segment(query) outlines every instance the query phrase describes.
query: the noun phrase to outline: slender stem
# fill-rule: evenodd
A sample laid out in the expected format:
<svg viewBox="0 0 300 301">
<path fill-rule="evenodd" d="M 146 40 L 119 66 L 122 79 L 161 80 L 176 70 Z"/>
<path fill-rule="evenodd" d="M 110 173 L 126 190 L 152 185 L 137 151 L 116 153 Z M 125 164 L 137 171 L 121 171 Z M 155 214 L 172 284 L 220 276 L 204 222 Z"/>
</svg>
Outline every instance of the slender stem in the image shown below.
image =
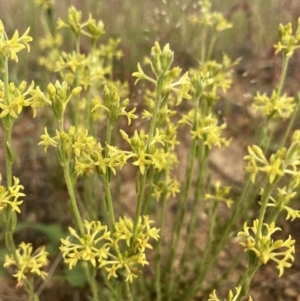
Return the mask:
<svg viewBox="0 0 300 301">
<path fill-rule="evenodd" d="M 28 295 L 28 300 L 31 301 L 38 301 L 39 299 L 38 295 L 34 292 L 34 287 L 33 278 L 29 278 L 31 279 L 26 279 L 28 280 L 24 283 L 24 287 Z"/>
<path fill-rule="evenodd" d="M 156 297 L 156 301 L 160 301 L 162 300 L 161 289 L 161 266 L 162 250 L 162 246 L 163 240 L 161 239 L 157 242 L 156 255 L 156 266 L 155 283 Z M 163 205 L 160 223 L 160 235 L 163 236 L 163 232 L 166 218 L 167 210 L 167 189 L 164 189 L 164 192 L 161 200 Z M 170 171 L 166 170 L 166 177 L 165 182 L 168 183 L 169 179 L 169 172 Z"/>
<path fill-rule="evenodd" d="M 78 130 L 79 120 L 79 98 L 78 94 L 75 98 L 75 108 L 74 121 L 74 125 L 76 129 L 76 131 Z M 80 74 L 79 68 L 81 67 L 77 66 L 75 72 L 74 77 L 75 75 L 74 87 L 77 87 L 79 83 L 79 72 Z M 76 51 L 77 55 L 80 55 L 80 37 L 76 37 Z"/>
<path fill-rule="evenodd" d="M 200 155 L 198 161 L 199 170 L 199 174 L 197 179 L 195 188 L 194 199 L 191 211 L 191 217 L 187 226 L 186 243 L 184 247 L 184 251 L 181 260 L 181 266 L 184 266 L 185 261 L 188 256 L 190 250 L 192 249 L 193 241 L 192 239 L 197 219 L 199 218 L 200 201 L 203 194 L 203 190 L 204 172 L 205 172 L 207 168 L 207 164 L 208 154 L 205 154 L 205 146 L 201 144 L 199 149 Z"/>
<path fill-rule="evenodd" d="M 149 214 L 150 209 L 151 209 L 150 205 L 152 200 L 153 200 L 153 196 L 151 194 L 152 191 L 148 192 L 150 193 L 147 193 L 145 201 L 144 209 L 143 209 L 145 214 Z M 154 182 L 155 180 L 155 176 L 154 178 L 155 171 L 154 173 L 154 168 L 151 168 L 149 172 L 148 181 L 148 183 L 156 183 Z"/>
<path fill-rule="evenodd" d="M 150 153 L 150 142 L 151 144 L 153 138 L 156 125 L 157 116 L 162 102 L 162 91 L 164 79 L 164 75 L 163 73 L 158 77 L 156 87 L 156 99 L 149 130 L 148 135 L 148 139 L 146 149 L 146 153 Z M 141 175 L 140 180 L 140 188 L 139 186 L 137 205 L 135 215 L 133 230 L 133 237 L 132 242 L 133 242 L 132 246 L 134 246 L 134 243 L 136 239 L 138 224 L 141 213 L 141 210 L 143 202 L 146 184 L 146 183 L 148 168 L 146 168 L 143 175 Z"/>
<path fill-rule="evenodd" d="M 86 125 L 89 132 L 91 133 L 91 126 L 92 128 L 91 123 L 92 123 L 91 120 L 92 120 L 91 115 L 91 97 L 88 96 L 87 98 L 86 109 L 86 118 L 85 116 L 86 121 Z"/>
<path fill-rule="evenodd" d="M 5 132 L 6 150 L 5 154 L 6 158 L 6 171 L 7 185 L 8 187 L 12 186 L 12 175 L 13 157 L 13 153 L 11 141 L 12 133 L 13 120 L 11 116 L 9 114 L 2 118 L 2 120 Z M 5 101 L 7 105 L 9 105 L 11 100 L 10 98 L 9 85 L 9 80 L 8 63 L 8 59 L 6 56 L 4 59 L 4 85 Z"/>
<path fill-rule="evenodd" d="M 102 278 L 106 287 L 107 287 L 110 293 L 110 298 L 109 300 L 119 301 L 121 298 L 120 293 L 119 295 L 119 290 L 117 290 L 111 282 L 112 281 L 107 279 L 107 275 L 105 275 L 103 269 L 101 269 L 101 272 Z M 104 298 L 100 300 L 106 300 Z M 101 294 L 101 291 L 100 292 Z"/>
<path fill-rule="evenodd" d="M 12 177 L 13 155 L 13 151 L 11 143 L 13 121 L 12 116 L 11 118 L 9 114 L 2 118 L 5 135 L 6 148 L 5 151 L 6 167 L 6 171 L 7 187 L 12 187 Z M 13 233 L 10 227 L 13 212 L 7 210 L 6 215 L 7 220 L 6 223 L 6 231 L 8 248 L 12 253 L 14 259 L 18 268 L 20 268 L 20 263 L 17 254 L 15 244 L 13 237 Z M 9 80 L 8 63 L 8 59 L 6 56 L 4 59 L 4 86 L 5 100 L 7 104 L 10 104 Z"/>
<path fill-rule="evenodd" d="M 262 235 L 262 228 L 264 221 L 266 210 L 270 196 L 271 193 L 276 184 L 276 183 L 269 184 L 268 182 L 267 186 L 264 191 L 261 201 L 261 205 L 259 217 L 258 228 L 257 227 L 256 244 Z"/>
<path fill-rule="evenodd" d="M 272 114 L 267 117 L 266 125 L 264 125 L 264 126 L 261 133 L 263 135 L 262 140 L 260 136 L 260 142 L 263 147 L 263 151 L 264 151 L 268 150 L 270 144 L 271 144 L 273 137 L 274 133 L 274 129 L 271 133 L 268 133 L 268 130 L 269 124 L 273 118 L 273 114 Z M 285 56 L 283 56 L 282 67 L 280 78 L 278 83 L 277 88 L 278 97 L 280 97 L 284 83 L 286 77 L 289 60 L 289 58 Z"/>
<path fill-rule="evenodd" d="M 140 180 L 140 184 L 138 192 L 138 197 L 136 210 L 135 215 L 133 231 L 133 242 L 132 246 L 134 246 L 134 243 L 136 239 L 138 226 L 139 219 L 141 214 L 141 210 L 144 197 L 144 195 L 146 184 L 147 173 L 147 169 L 145 169 L 145 171 L 143 175 L 141 175 Z"/>
<path fill-rule="evenodd" d="M 115 219 L 113 205 L 111 193 L 110 188 L 110 170 L 107 170 L 105 175 L 103 177 L 105 193 L 105 199 L 107 208 L 109 215 L 111 226 L 114 231 L 115 229 Z M 111 124 L 110 120 L 108 120 L 107 130 L 106 135 L 106 145 L 110 145 L 111 141 L 111 138 L 113 127 Z M 108 158 L 109 152 L 108 147 L 106 147 L 105 154 L 106 158 Z"/>
<path fill-rule="evenodd" d="M 77 204 L 73 187 L 70 175 L 69 168 L 69 164 L 71 163 L 67 159 L 63 167 L 64 175 L 65 180 L 68 192 L 70 198 L 71 208 L 75 218 L 75 220 L 79 229 L 81 236 L 85 235 L 84 234 L 84 230 L 82 221 L 81 217 Z"/>
<path fill-rule="evenodd" d="M 204 27 L 202 31 L 201 44 L 201 56 L 200 54 L 201 59 L 201 63 L 204 63 L 206 58 L 206 39 L 207 31 L 207 27 Z"/>
<path fill-rule="evenodd" d="M 125 281 L 126 293 L 127 297 L 127 301 L 133 301 L 133 297 L 131 291 L 130 285 L 128 281 Z"/>
<path fill-rule="evenodd" d="M 207 56 L 207 60 L 210 60 L 211 58 L 212 53 L 214 49 L 214 47 L 216 43 L 217 39 L 217 35 L 214 33 L 211 38 L 211 39 L 208 50 Z"/>
<path fill-rule="evenodd" d="M 2 118 L 2 121 L 5 133 L 5 137 L 6 147 L 5 151 L 6 167 L 6 171 L 7 187 L 11 187 L 13 184 L 12 168 L 14 161 L 14 152 L 12 146 L 12 130 L 14 119 L 8 114 Z M 13 229 L 11 229 L 11 225 L 13 217 L 14 212 L 10 211 L 5 211 L 6 225 L 6 239 L 7 247 L 10 251 L 16 263 L 17 269 L 21 270 L 21 265 L 18 257 L 16 248 L 15 243 L 13 237 Z M 6 56 L 3 60 L 4 64 L 4 91 L 6 104 L 10 104 L 9 79 L 8 63 L 8 59 Z M 31 300 L 38 301 L 38 296 L 34 294 L 34 289 L 29 279 L 25 279 L 24 284 L 28 289 L 27 292 Z"/>
<path fill-rule="evenodd" d="M 85 264 L 84 266 L 88 280 L 92 292 L 93 300 L 94 301 L 98 301 L 98 294 L 97 283 L 95 279 L 96 274 L 95 269 L 92 265 L 91 262 L 88 262 L 86 266 Z"/>
<path fill-rule="evenodd" d="M 110 187 L 109 178 L 107 173 L 106 173 L 103 178 L 104 183 L 105 197 L 106 204 L 108 212 L 111 225 L 112 229 L 115 230 L 115 220 L 114 211 L 113 207 L 111 194 Z"/>
<path fill-rule="evenodd" d="M 241 285 L 242 288 L 240 294 L 237 299 L 236 301 L 241 301 L 246 295 L 247 297 L 250 287 L 251 281 L 257 270 L 260 266 L 260 263 L 256 261 L 252 264 L 251 262 L 251 258 L 250 258 L 253 254 L 250 253 L 254 251 L 250 251 L 249 250 L 249 265 L 239 281 L 238 285 Z M 256 256 L 255 253 L 254 256 Z"/>
<path fill-rule="evenodd" d="M 183 191 L 182 201 L 179 207 L 177 212 L 175 228 L 173 232 L 171 251 L 170 257 L 167 270 L 170 278 L 168 282 L 168 300 L 171 300 L 172 290 L 173 292 L 174 277 L 171 277 L 172 271 L 174 265 L 176 252 L 178 245 L 184 219 L 186 211 L 188 198 L 192 182 L 193 171 L 194 169 L 194 164 L 197 151 L 197 141 L 192 139 L 192 145 L 190 151 L 188 155 L 188 159 L 186 171 L 186 180 L 185 185 Z M 198 114 L 199 102 L 200 94 L 198 99 L 196 96 L 194 104 L 195 106 L 194 110 L 193 131 L 197 128 L 198 123 L 197 118 Z"/>
<path fill-rule="evenodd" d="M 171 248 L 171 253 L 169 262 L 168 267 L 168 273 L 170 278 L 168 282 L 168 300 L 172 300 L 171 297 L 173 291 L 174 279 L 171 275 L 172 275 L 172 270 L 174 265 L 176 252 L 178 245 L 184 218 L 186 211 L 189 192 L 191 187 L 193 171 L 194 164 L 197 144 L 195 140 L 193 140 L 192 145 L 190 156 L 189 155 L 190 159 L 188 163 L 186 179 L 186 184 L 184 188 L 184 194 L 182 200 L 182 204 L 178 210 L 179 218 L 176 217 L 176 222 L 175 229 L 173 233 L 173 242 Z"/>
<path fill-rule="evenodd" d="M 211 219 L 211 223 L 209 227 L 209 231 L 208 238 L 207 242 L 205 246 L 203 258 L 201 259 L 200 266 L 197 267 L 201 267 L 197 273 L 197 278 L 189 292 L 189 297 L 186 299 L 193 299 L 198 290 L 201 288 L 202 281 L 204 280 L 208 270 L 207 270 L 206 266 L 209 261 L 212 258 L 208 257 L 212 254 L 211 251 L 212 246 L 215 241 L 214 236 L 215 226 L 217 215 L 218 202 L 216 200 L 213 205 L 212 212 L 210 219 Z"/>
<path fill-rule="evenodd" d="M 262 148 L 264 152 L 267 151 L 271 143 L 273 137 L 274 131 L 270 133 L 268 133 L 268 131 L 269 125 L 272 119 L 272 115 L 270 115 L 269 117 L 268 115 L 266 122 L 262 128 L 260 134 L 259 140 L 259 144 Z"/>
<path fill-rule="evenodd" d="M 16 263 L 17 268 L 20 269 L 20 262 L 17 253 L 15 243 L 13 238 L 13 234 L 9 228 L 8 229 L 8 225 L 6 231 L 7 238 L 6 240 L 8 249 L 9 249 L 12 254 L 13 257 Z M 9 224 L 9 222 L 6 223 Z"/>
<path fill-rule="evenodd" d="M 285 56 L 283 56 L 282 67 L 281 75 L 279 80 L 278 87 L 278 95 L 280 96 L 284 83 L 286 76 L 288 66 L 289 58 Z"/>
<path fill-rule="evenodd" d="M 242 193 L 240 197 L 236 203 L 231 216 L 228 222 L 224 228 L 224 230 L 221 235 L 220 238 L 212 251 L 212 253 L 209 262 L 206 263 L 204 268 L 206 269 L 201 272 L 205 275 L 208 270 L 209 272 L 216 261 L 219 253 L 227 242 L 228 242 L 228 238 L 232 230 L 233 225 L 237 225 L 237 220 L 238 218 L 242 218 L 249 207 L 252 203 L 251 198 L 251 196 L 256 195 L 257 191 L 256 188 L 253 193 L 253 190 L 251 186 L 250 177 L 249 177 L 245 185 Z M 244 201 L 249 200 L 246 205 Z M 241 208 L 245 208 L 244 209 L 241 213 Z M 244 202 L 243 206 L 240 205 Z"/>
</svg>

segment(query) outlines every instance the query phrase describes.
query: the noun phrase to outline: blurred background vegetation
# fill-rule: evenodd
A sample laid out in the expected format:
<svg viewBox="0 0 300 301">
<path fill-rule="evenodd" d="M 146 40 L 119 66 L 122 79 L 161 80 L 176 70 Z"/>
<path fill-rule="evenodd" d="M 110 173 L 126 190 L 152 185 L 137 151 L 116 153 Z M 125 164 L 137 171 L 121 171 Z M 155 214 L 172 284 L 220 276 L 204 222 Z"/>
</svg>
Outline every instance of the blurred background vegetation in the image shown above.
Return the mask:
<svg viewBox="0 0 300 301">
<path fill-rule="evenodd" d="M 157 39 L 162 45 L 168 42 L 175 53 L 176 63 L 187 69 L 187 68 L 196 64 L 199 57 L 200 44 L 199 27 L 191 24 L 189 18 L 200 14 L 199 0 L 153 0 L 149 1 L 129 0 L 108 0 L 104 1 L 86 0 L 65 0 L 55 2 L 53 13 L 54 20 L 66 17 L 68 8 L 72 5 L 83 12 L 83 20 L 85 20 L 90 12 L 95 19 L 102 19 L 105 25 L 106 34 L 103 38 L 103 41 L 113 38 L 121 38 L 120 46 L 123 52 L 123 58 L 115 66 L 116 77 L 129 81 L 132 87 L 131 73 L 136 69 L 137 62 L 142 60 Z M 213 58 L 219 58 L 225 51 L 232 59 L 243 58 L 242 64 L 251 61 L 251 65 L 259 69 L 272 68 L 274 53 L 273 45 L 277 39 L 278 24 L 290 22 L 295 24 L 300 14 L 300 2 L 296 0 L 212 0 L 212 10 L 222 12 L 229 21 L 233 23 L 233 28 L 222 32 L 217 42 Z M 29 56 L 24 51 L 22 62 L 13 69 L 13 76 L 19 79 L 28 77 L 35 80 L 41 80 L 40 73 L 44 69 L 37 65 L 37 56 L 41 53 L 38 46 L 39 38 L 44 35 L 42 15 L 36 6 L 33 0 L 22 1 L 0 0 L 0 17 L 4 23 L 9 36 L 16 28 L 22 33 L 28 26 L 32 27 L 30 33 L 34 38 Z M 81 52 L 85 51 L 85 45 L 81 45 Z M 74 37 L 64 37 L 69 40 Z M 297 55 L 293 60 L 298 60 Z"/>
</svg>

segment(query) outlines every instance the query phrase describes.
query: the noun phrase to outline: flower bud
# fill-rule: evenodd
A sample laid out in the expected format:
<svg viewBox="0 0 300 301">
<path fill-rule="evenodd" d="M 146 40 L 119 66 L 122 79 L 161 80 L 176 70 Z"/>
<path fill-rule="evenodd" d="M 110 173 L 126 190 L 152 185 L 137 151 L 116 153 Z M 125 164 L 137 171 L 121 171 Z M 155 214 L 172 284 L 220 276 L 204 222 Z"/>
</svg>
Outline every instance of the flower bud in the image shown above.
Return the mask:
<svg viewBox="0 0 300 301">
<path fill-rule="evenodd" d="M 27 82 L 26 81 L 22 81 L 19 86 L 18 89 L 20 93 L 23 93 L 26 88 L 27 84 Z"/>
<path fill-rule="evenodd" d="M 52 83 L 49 83 L 47 87 L 47 90 L 49 94 L 51 100 L 53 100 L 54 97 L 55 99 L 56 93 L 56 89 Z"/>
</svg>

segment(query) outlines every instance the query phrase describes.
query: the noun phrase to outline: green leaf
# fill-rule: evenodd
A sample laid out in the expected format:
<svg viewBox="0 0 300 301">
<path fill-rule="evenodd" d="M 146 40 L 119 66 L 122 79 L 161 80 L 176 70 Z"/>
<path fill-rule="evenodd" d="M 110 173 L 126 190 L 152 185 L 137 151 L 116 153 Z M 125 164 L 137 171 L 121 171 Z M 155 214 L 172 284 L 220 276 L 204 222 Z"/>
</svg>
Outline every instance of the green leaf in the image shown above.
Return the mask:
<svg viewBox="0 0 300 301">
<path fill-rule="evenodd" d="M 33 225 L 29 223 L 23 222 L 25 223 L 18 223 L 17 225 L 16 232 L 27 228 L 30 228 L 38 230 L 44 233 L 48 239 L 49 241 L 49 247 L 51 246 L 52 251 L 53 250 L 58 250 L 58 249 L 60 245 L 60 238 L 65 236 L 65 233 L 62 228 L 61 225 L 57 224 L 46 224 L 36 223 Z M 50 251 L 47 245 L 47 249 L 50 253 Z"/>
<path fill-rule="evenodd" d="M 71 286 L 81 288 L 86 284 L 87 280 L 85 277 L 85 273 L 84 269 L 81 264 L 77 264 L 72 270 L 69 270 L 68 266 L 65 265 L 64 271 L 65 273 L 65 278 Z"/>
</svg>

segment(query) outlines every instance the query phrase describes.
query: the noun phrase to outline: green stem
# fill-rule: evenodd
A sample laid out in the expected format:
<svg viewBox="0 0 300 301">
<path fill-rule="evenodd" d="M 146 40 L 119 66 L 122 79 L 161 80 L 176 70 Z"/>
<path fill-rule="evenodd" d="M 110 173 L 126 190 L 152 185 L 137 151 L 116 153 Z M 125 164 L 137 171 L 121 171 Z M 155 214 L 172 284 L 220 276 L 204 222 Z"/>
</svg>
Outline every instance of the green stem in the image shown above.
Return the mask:
<svg viewBox="0 0 300 301">
<path fill-rule="evenodd" d="M 224 247 L 224 246 L 228 241 L 229 236 L 233 229 L 233 226 L 237 224 L 238 218 L 243 218 L 249 207 L 252 203 L 253 196 L 257 195 L 257 191 L 255 188 L 254 192 L 250 180 L 249 176 L 242 193 L 240 197 L 236 203 L 231 216 L 229 220 L 226 224 L 218 242 L 214 247 L 209 262 L 206 263 L 202 272 L 202 274 L 206 274 L 212 267 L 215 263 L 217 259 L 219 253 Z M 245 200 L 249 200 L 246 205 Z M 240 208 L 244 208 L 243 212 Z"/>
<path fill-rule="evenodd" d="M 11 141 L 12 133 L 13 120 L 11 116 L 9 114 L 2 118 L 2 120 L 5 132 L 6 150 L 5 154 L 6 158 L 6 169 L 7 187 L 11 187 L 12 185 L 12 175 L 13 157 L 13 153 Z M 7 105 L 9 105 L 11 100 L 10 101 L 9 82 L 8 61 L 8 57 L 4 57 L 4 85 L 5 101 Z"/>
<path fill-rule="evenodd" d="M 282 67 L 281 75 L 279 80 L 278 87 L 278 95 L 280 96 L 284 83 L 286 76 L 288 66 L 289 58 L 285 56 L 283 56 Z"/>
<path fill-rule="evenodd" d="M 261 146 L 263 151 L 266 152 L 268 149 L 271 143 L 273 136 L 274 132 L 273 130 L 270 134 L 268 131 L 269 125 L 272 119 L 272 115 L 270 115 L 269 117 L 268 115 L 266 122 L 262 128 L 260 133 L 259 140 L 259 146 Z"/>
<path fill-rule="evenodd" d="M 151 210 L 150 204 L 151 206 L 151 201 L 153 200 L 153 196 L 151 194 L 152 191 L 149 191 L 146 196 L 144 208 L 144 212 L 145 214 L 149 214 L 150 208 Z M 155 178 L 154 176 L 155 172 L 154 168 L 151 168 L 149 172 L 148 181 L 148 183 L 155 183 L 154 180 L 155 182 Z"/>
<path fill-rule="evenodd" d="M 201 44 L 201 56 L 200 54 L 201 59 L 201 63 L 204 63 L 206 58 L 206 41 L 207 29 L 205 26 L 202 31 Z"/>
<path fill-rule="evenodd" d="M 200 203 L 201 197 L 203 196 L 204 176 L 204 172 L 206 171 L 207 167 L 208 154 L 206 154 L 205 147 L 205 146 L 201 144 L 199 149 L 200 155 L 201 156 L 196 156 L 200 159 L 198 159 L 199 173 L 196 183 L 193 203 L 191 211 L 191 217 L 187 226 L 186 243 L 184 247 L 184 251 L 181 260 L 181 266 L 184 266 L 186 260 L 191 249 L 193 249 L 193 243 L 194 241 L 192 239 L 195 228 L 196 223 L 199 216 Z"/>
<path fill-rule="evenodd" d="M 9 222 L 7 222 L 6 234 L 7 240 L 6 238 L 7 247 L 12 254 L 13 257 L 16 263 L 17 268 L 20 269 L 21 265 L 20 264 L 19 257 L 18 259 L 15 243 L 13 238 L 13 234 L 12 232 L 8 227 Z"/>
<path fill-rule="evenodd" d="M 125 281 L 126 290 L 127 300 L 128 301 L 133 301 L 133 297 L 131 292 L 130 285 L 128 281 Z"/>
<path fill-rule="evenodd" d="M 77 95 L 74 100 L 75 100 L 75 108 L 74 121 L 74 125 L 76 129 L 76 131 L 78 130 L 79 120 L 79 96 Z M 77 66 L 75 72 L 75 76 L 74 87 L 77 87 L 79 83 L 79 68 L 81 68 Z M 80 54 L 80 38 L 78 37 L 76 37 L 76 52 L 79 56 Z"/>
<path fill-rule="evenodd" d="M 105 197 L 105 201 L 107 208 L 111 225 L 112 229 L 114 230 L 116 229 L 115 224 L 115 219 L 113 206 L 112 201 L 111 193 L 110 189 L 110 185 L 108 173 L 106 173 L 103 178 L 104 183 Z"/>
<path fill-rule="evenodd" d="M 91 97 L 89 95 L 87 96 L 86 111 L 86 125 L 89 133 L 92 133 L 91 111 Z M 86 91 L 87 93 L 88 94 L 88 91 Z"/>
<path fill-rule="evenodd" d="M 241 301 L 246 295 L 247 297 L 250 287 L 250 286 L 252 279 L 260 265 L 257 261 L 256 259 L 254 263 L 251 263 L 252 259 L 251 260 L 251 256 L 257 256 L 254 254 L 250 253 L 251 252 L 255 253 L 252 251 L 249 252 L 249 265 L 248 267 L 242 276 L 238 283 L 238 285 L 241 285 L 241 291 L 236 301 Z"/>
<path fill-rule="evenodd" d="M 98 301 L 98 294 L 97 283 L 95 279 L 96 274 L 96 270 L 95 269 L 89 261 L 88 264 L 84 266 L 88 280 L 92 292 L 93 300 L 94 301 Z"/>
<path fill-rule="evenodd" d="M 115 229 L 115 219 L 113 205 L 110 187 L 110 170 L 108 169 L 103 177 L 105 193 L 105 199 L 107 208 L 109 215 L 111 226 L 114 231 Z M 107 130 L 106 137 L 106 145 L 110 145 L 113 127 L 111 124 L 110 120 L 108 120 Z M 105 157 L 108 158 L 109 152 L 108 147 L 106 147 L 105 153 Z"/>
<path fill-rule="evenodd" d="M 182 228 L 184 218 L 186 211 L 188 198 L 191 186 L 194 167 L 194 163 L 197 151 L 197 141 L 192 139 L 192 146 L 188 155 L 188 159 L 186 171 L 186 180 L 185 185 L 183 191 L 182 201 L 177 211 L 175 228 L 173 233 L 171 251 L 170 257 L 167 270 L 170 278 L 168 282 L 168 300 L 171 300 L 172 290 L 173 292 L 174 277 L 171 277 L 174 264 L 175 260 L 176 251 L 178 246 L 180 235 Z M 198 123 L 197 118 L 199 103 L 198 97 L 196 97 L 194 103 L 195 107 L 194 110 L 193 131 L 197 128 Z"/>
<path fill-rule="evenodd" d="M 168 266 L 168 274 L 170 278 L 168 282 L 168 295 L 169 299 L 167 300 L 172 300 L 171 297 L 173 291 L 174 277 L 176 275 L 172 275 L 172 270 L 174 266 L 176 252 L 178 245 L 184 218 L 186 211 L 189 192 L 191 187 L 193 171 L 194 164 L 197 144 L 194 139 L 192 143 L 191 154 L 190 152 L 186 176 L 186 184 L 184 188 L 184 193 L 181 206 L 179 206 L 176 221 L 175 229 L 173 233 L 173 242 L 171 247 L 171 251 L 170 258 Z"/>
<path fill-rule="evenodd" d="M 163 73 L 158 77 L 156 87 L 156 99 L 149 130 L 148 135 L 148 139 L 146 149 L 146 153 L 150 154 L 150 145 L 152 141 L 154 135 L 156 124 L 157 116 L 163 99 L 162 98 L 162 91 L 165 73 L 164 75 Z M 136 240 L 138 224 L 141 213 L 141 210 L 143 202 L 146 184 L 146 183 L 148 168 L 146 168 L 143 175 L 141 175 L 140 180 L 140 184 L 138 192 L 138 197 L 136 210 L 135 215 L 133 230 L 132 246 L 134 246 L 135 240 Z"/>
<path fill-rule="evenodd" d="M 108 281 L 107 276 L 103 270 L 104 269 L 101 269 L 101 273 L 103 281 L 104 281 L 105 287 L 107 287 L 109 291 L 110 296 L 109 300 L 119 301 L 121 298 L 120 293 L 119 295 L 119 290 L 115 290 L 117 289 L 113 286 L 115 285 L 111 283 L 111 280 L 109 280 Z M 103 298 L 102 300 L 108 300 Z M 101 291 L 100 292 L 101 294 Z"/>
<path fill-rule="evenodd" d="M 162 245 L 163 241 L 164 240 L 160 239 L 157 244 L 156 253 L 156 264 L 155 283 L 156 297 L 156 301 L 160 301 L 162 300 L 161 289 L 161 267 L 162 249 Z M 167 212 L 167 191 L 165 188 L 162 198 L 161 202 L 162 201 L 163 205 L 160 223 L 160 234 L 162 238 L 163 236 L 163 231 L 165 223 Z M 167 169 L 166 172 L 166 177 L 165 182 L 168 183 L 169 179 L 169 173 Z"/>
<path fill-rule="evenodd" d="M 200 263 L 197 268 L 198 272 L 196 272 L 197 276 L 197 278 L 193 285 L 193 287 L 189 290 L 189 294 L 187 300 L 192 300 L 196 294 L 197 292 L 201 287 L 203 280 L 204 280 L 208 270 L 206 266 L 211 259 L 212 250 L 212 246 L 215 241 L 214 233 L 215 231 L 215 226 L 217 215 L 218 201 L 215 201 L 213 205 L 212 212 L 210 219 L 211 219 L 211 223 L 209 227 L 209 231 L 207 243 L 206 243 L 203 256 Z"/>
<path fill-rule="evenodd" d="M 7 187 L 12 187 L 12 177 L 13 155 L 13 151 L 11 142 L 13 121 L 12 116 L 11 118 L 9 114 L 2 118 L 3 125 L 5 133 L 6 148 L 5 149 L 6 171 Z M 14 259 L 19 270 L 20 264 L 17 254 L 15 244 L 13 237 L 13 233 L 10 227 L 12 216 L 12 212 L 7 211 L 6 214 L 7 221 L 6 224 L 6 231 L 8 248 L 12 253 Z M 3 59 L 4 63 L 4 91 L 6 104 L 10 104 L 9 80 L 8 63 L 8 58 L 6 57 Z"/>
<path fill-rule="evenodd" d="M 262 235 L 262 228 L 264 221 L 266 210 L 270 196 L 271 193 L 276 184 L 276 183 L 269 184 L 268 182 L 266 189 L 265 187 L 265 189 L 261 199 L 261 206 L 260 210 L 259 219 L 257 230 L 256 238 L 256 242 L 257 244 L 259 239 Z"/>
<path fill-rule="evenodd" d="M 63 166 L 64 176 L 67 187 L 68 193 L 70 198 L 71 208 L 75 218 L 75 220 L 79 229 L 81 236 L 85 235 L 84 234 L 84 230 L 82 221 L 81 217 L 77 204 L 73 187 L 70 175 L 69 166 L 70 163 L 68 158 L 68 160 L 65 160 L 65 164 Z"/>
<path fill-rule="evenodd" d="M 217 34 L 216 36 L 215 32 L 211 38 L 210 44 L 208 49 L 207 60 L 210 60 L 211 58 L 212 53 L 217 40 Z"/>
<path fill-rule="evenodd" d="M 24 283 L 24 287 L 28 295 L 28 300 L 31 301 L 39 301 L 39 298 L 37 294 L 35 293 L 34 288 L 33 278 L 29 278 L 31 279 L 25 279 L 28 280 Z"/>
</svg>

